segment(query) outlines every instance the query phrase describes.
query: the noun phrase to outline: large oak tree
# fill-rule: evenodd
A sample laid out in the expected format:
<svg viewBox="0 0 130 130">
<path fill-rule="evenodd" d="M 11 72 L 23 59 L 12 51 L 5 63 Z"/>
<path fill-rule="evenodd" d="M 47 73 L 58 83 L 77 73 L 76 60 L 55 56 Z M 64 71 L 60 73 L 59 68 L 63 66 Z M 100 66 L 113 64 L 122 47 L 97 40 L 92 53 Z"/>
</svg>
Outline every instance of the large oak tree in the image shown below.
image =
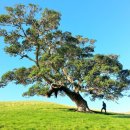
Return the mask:
<svg viewBox="0 0 130 130">
<path fill-rule="evenodd" d="M 123 96 L 123 91 L 129 89 L 130 77 L 129 79 L 130 71 L 128 70 L 123 70 L 123 66 L 119 61 L 117 55 L 107 55 L 93 54 L 94 50 L 95 39 L 84 38 L 80 35 L 74 36 L 69 32 L 63 32 L 60 30 L 58 28 L 61 16 L 61 14 L 56 11 L 47 9 L 43 10 L 36 5 L 32 4 L 25 6 L 20 4 L 13 7 L 6 7 L 7 14 L 0 14 L 0 36 L 4 38 L 5 47 L 4 51 L 11 56 L 17 57 L 17 56 L 21 58 L 21 60 L 27 59 L 33 62 L 33 66 L 18 68 L 7 72 L 1 76 L 0 86 L 2 87 L 6 86 L 9 82 L 13 82 L 17 84 L 27 85 L 29 87 L 27 92 L 22 95 L 27 96 L 31 96 L 38 95 L 45 96 L 49 97 L 53 95 L 57 96 L 59 94 L 68 96 L 76 103 L 78 111 L 90 111 L 86 101 L 81 97 L 81 91 L 87 95 L 89 94 L 93 100 L 97 98 L 101 99 L 103 98 L 109 100 L 117 100 L 118 98 Z"/>
</svg>

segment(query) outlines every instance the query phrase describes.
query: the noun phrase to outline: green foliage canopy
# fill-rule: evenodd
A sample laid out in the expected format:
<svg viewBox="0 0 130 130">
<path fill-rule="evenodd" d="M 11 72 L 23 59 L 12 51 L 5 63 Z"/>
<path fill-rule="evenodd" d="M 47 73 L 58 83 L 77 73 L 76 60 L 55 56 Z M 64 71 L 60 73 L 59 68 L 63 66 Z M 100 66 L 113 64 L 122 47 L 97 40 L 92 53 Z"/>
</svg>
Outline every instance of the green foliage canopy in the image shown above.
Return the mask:
<svg viewBox="0 0 130 130">
<path fill-rule="evenodd" d="M 117 55 L 106 55 L 94 54 L 94 44 L 96 40 L 80 36 L 74 36 L 69 32 L 63 32 L 58 29 L 59 23 L 61 18 L 61 14 L 56 11 L 47 9 L 43 10 L 36 5 L 30 4 L 27 6 L 19 4 L 14 7 L 6 7 L 7 14 L 0 14 L 0 36 L 4 38 L 4 42 L 6 45 L 4 51 L 11 56 L 19 56 L 22 60 L 25 58 L 29 60 L 35 64 L 28 68 L 23 67 L 15 69 L 6 73 L 1 76 L 0 86 L 6 86 L 9 82 L 13 82 L 17 84 L 32 85 L 28 90 L 28 91 L 23 94 L 24 96 L 45 95 L 45 94 L 53 82 L 54 83 L 65 86 L 76 92 L 83 92 L 86 94 L 90 94 L 93 100 L 97 98 L 103 98 L 112 100 L 117 99 L 123 95 L 122 91 L 129 89 L 128 84 L 129 86 L 130 80 L 129 76 L 130 74 L 130 70 L 123 70 L 123 66 L 119 61 Z"/>
</svg>

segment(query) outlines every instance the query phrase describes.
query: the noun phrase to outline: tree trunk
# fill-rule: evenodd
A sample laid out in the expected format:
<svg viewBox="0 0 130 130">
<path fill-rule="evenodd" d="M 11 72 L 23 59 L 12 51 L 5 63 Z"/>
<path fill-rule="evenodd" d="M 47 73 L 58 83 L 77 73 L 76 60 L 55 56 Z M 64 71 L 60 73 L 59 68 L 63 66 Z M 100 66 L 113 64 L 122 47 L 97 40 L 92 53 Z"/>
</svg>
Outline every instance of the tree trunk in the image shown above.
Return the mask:
<svg viewBox="0 0 130 130">
<path fill-rule="evenodd" d="M 64 91 L 67 96 L 73 101 L 74 101 L 77 106 L 77 111 L 86 112 L 87 111 L 91 111 L 88 106 L 86 101 L 84 100 L 80 94 L 72 91 L 68 88 L 63 86 L 57 87 L 53 86 L 55 87 L 52 86 L 51 90 L 48 91 L 46 95 L 49 97 L 53 94 L 51 93 L 55 93 L 56 97 L 57 96 L 57 92 L 60 91 Z"/>
</svg>

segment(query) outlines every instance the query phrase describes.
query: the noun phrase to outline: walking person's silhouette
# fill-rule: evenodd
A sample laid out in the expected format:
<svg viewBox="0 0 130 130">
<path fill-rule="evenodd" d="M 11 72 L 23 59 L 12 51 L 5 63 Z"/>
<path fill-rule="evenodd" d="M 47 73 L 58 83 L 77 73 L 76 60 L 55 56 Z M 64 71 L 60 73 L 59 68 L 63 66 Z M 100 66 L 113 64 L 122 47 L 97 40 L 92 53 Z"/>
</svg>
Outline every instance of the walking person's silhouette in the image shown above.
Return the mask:
<svg viewBox="0 0 130 130">
<path fill-rule="evenodd" d="M 103 110 L 104 110 L 106 114 L 106 103 L 103 101 L 101 112 L 101 114 Z"/>
</svg>

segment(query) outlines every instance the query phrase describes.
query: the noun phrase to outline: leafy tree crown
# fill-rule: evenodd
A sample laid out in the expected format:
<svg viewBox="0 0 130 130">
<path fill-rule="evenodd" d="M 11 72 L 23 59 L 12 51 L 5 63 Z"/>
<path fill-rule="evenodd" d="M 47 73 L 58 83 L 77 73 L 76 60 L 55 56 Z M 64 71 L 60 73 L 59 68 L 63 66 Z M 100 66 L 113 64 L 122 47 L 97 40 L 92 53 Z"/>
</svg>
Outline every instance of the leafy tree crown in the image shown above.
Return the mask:
<svg viewBox="0 0 130 130">
<path fill-rule="evenodd" d="M 45 95 L 45 94 L 53 83 L 65 86 L 76 92 L 83 92 L 86 94 L 90 94 L 93 100 L 97 98 L 103 98 L 113 100 L 123 96 L 122 92 L 128 88 L 130 70 L 123 70 L 123 66 L 119 61 L 117 55 L 108 55 L 94 54 L 94 44 L 96 40 L 85 37 L 85 38 L 79 35 L 73 37 L 72 33 L 59 30 L 59 23 L 62 15 L 58 12 L 53 10 L 47 9 L 42 10 L 38 5 L 30 4 L 27 6 L 19 4 L 14 7 L 6 7 L 7 14 L 0 14 L 0 36 L 4 38 L 4 42 L 6 45 L 4 51 L 11 56 L 19 56 L 22 60 L 26 58 L 27 59 L 34 63 L 32 67 L 26 68 L 24 67 L 15 69 L 6 73 L 2 75 L 0 85 L 3 86 L 7 84 L 12 81 L 17 84 L 32 85 L 28 90 L 28 91 L 23 94 L 24 96 Z"/>
</svg>

